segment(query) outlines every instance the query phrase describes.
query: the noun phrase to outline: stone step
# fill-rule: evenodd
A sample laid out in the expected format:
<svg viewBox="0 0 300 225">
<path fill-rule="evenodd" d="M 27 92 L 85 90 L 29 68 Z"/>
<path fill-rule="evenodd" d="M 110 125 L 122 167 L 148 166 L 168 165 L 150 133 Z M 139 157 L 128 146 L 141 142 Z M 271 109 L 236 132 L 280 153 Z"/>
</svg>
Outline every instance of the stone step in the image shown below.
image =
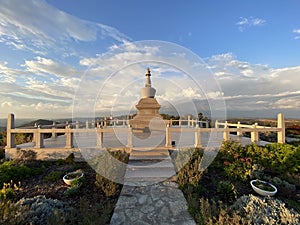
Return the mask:
<svg viewBox="0 0 300 225">
<path fill-rule="evenodd" d="M 145 159 L 133 160 L 129 160 L 129 162 L 127 168 L 134 167 L 166 167 L 173 166 L 172 160 L 170 158 L 169 158 L 162 159 L 157 159 L 159 160 L 153 159 Z"/>
<path fill-rule="evenodd" d="M 146 186 L 156 184 L 170 179 L 170 177 L 142 177 L 132 177 L 128 178 L 125 178 L 124 181 L 124 185 L 131 186 Z"/>
<path fill-rule="evenodd" d="M 147 167 L 139 168 L 136 167 L 135 169 L 128 169 L 125 174 L 125 178 L 136 177 L 144 178 L 147 177 L 161 177 L 165 178 L 166 177 L 170 177 L 176 174 L 174 170 L 174 167 L 153 167 L 145 168 Z"/>
<path fill-rule="evenodd" d="M 167 150 L 132 150 L 130 155 L 160 155 L 167 156 L 169 155 L 169 151 Z"/>
<path fill-rule="evenodd" d="M 168 156 L 166 155 L 130 155 L 129 160 L 143 160 L 141 161 L 146 160 L 148 161 L 153 160 L 165 160 L 170 158 L 169 154 Z"/>
</svg>

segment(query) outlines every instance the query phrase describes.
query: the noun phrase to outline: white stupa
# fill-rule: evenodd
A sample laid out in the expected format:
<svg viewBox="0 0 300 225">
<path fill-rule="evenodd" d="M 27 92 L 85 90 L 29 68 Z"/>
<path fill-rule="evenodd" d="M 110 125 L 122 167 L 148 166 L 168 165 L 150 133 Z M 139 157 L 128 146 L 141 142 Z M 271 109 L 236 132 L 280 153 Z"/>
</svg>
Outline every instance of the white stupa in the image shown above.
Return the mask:
<svg viewBox="0 0 300 225">
<path fill-rule="evenodd" d="M 130 123 L 132 127 L 135 132 L 145 132 L 149 131 L 149 126 L 150 122 L 153 118 L 157 118 L 162 119 L 162 117 L 159 113 L 160 105 L 155 98 L 155 96 L 156 90 L 152 87 L 151 86 L 151 73 L 149 68 L 147 68 L 145 76 L 146 76 L 145 85 L 146 86 L 141 89 L 141 98 L 136 106 L 137 111 L 137 115 L 130 122 Z"/>
</svg>

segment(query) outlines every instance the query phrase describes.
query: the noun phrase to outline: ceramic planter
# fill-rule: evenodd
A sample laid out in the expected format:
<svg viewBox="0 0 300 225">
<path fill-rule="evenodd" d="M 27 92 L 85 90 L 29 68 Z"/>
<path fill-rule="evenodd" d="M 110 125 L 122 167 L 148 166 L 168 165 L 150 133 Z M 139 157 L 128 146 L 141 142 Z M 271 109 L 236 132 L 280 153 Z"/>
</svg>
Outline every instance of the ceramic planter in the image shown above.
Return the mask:
<svg viewBox="0 0 300 225">
<path fill-rule="evenodd" d="M 63 180 L 67 185 L 71 185 L 71 183 L 75 180 L 83 177 L 83 173 L 81 172 L 75 172 L 77 171 L 69 173 L 65 175 L 64 174 Z"/>
<path fill-rule="evenodd" d="M 259 180 L 252 180 L 250 183 L 254 191 L 262 196 L 274 196 L 277 192 L 277 188 L 273 185 L 265 181 Z M 265 190 L 261 188 L 263 187 L 259 187 L 256 183 L 257 182 L 259 182 L 265 185 L 269 185 L 267 186 L 271 187 L 272 191 L 270 190 Z"/>
</svg>

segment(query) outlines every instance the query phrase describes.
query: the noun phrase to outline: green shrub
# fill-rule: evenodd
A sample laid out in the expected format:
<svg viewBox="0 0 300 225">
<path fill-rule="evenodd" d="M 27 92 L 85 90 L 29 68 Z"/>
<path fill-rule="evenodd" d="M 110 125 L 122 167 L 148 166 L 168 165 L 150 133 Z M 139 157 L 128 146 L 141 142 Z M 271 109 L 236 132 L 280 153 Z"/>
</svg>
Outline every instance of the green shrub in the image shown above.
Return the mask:
<svg viewBox="0 0 300 225">
<path fill-rule="evenodd" d="M 56 181 L 60 179 L 61 179 L 63 173 L 60 171 L 53 171 L 51 172 L 44 177 L 45 180 L 48 181 Z"/>
<path fill-rule="evenodd" d="M 217 186 L 217 191 L 219 199 L 225 202 L 233 202 L 237 197 L 237 192 L 234 185 L 231 182 L 227 181 L 220 181 Z"/>
<path fill-rule="evenodd" d="M 197 186 L 203 174 L 203 171 L 200 171 L 199 168 L 200 162 L 203 155 L 203 150 L 201 149 L 191 149 L 187 150 L 183 151 L 185 152 L 180 152 L 173 156 L 175 162 L 183 162 L 181 161 L 187 162 L 185 165 L 180 165 L 181 169 L 178 171 L 177 176 L 177 181 L 180 186 L 182 186 L 188 184 L 196 185 Z M 186 159 L 186 157 L 188 157 L 188 162 Z M 180 159 L 177 158 L 180 157 Z"/>
<path fill-rule="evenodd" d="M 4 183 L 2 189 L 0 191 L 0 198 L 1 200 L 5 200 L 7 199 L 11 200 L 15 198 L 16 194 L 15 192 L 20 189 L 21 184 L 20 183 L 17 185 L 12 182 L 14 181 L 9 182 L 11 183 Z"/>
<path fill-rule="evenodd" d="M 120 191 L 122 186 L 118 183 L 114 182 L 115 181 L 122 181 L 126 170 L 126 166 L 124 165 L 120 170 L 116 171 L 115 164 L 112 160 L 108 155 L 104 154 L 93 161 L 97 163 L 96 165 L 98 166 L 98 171 L 101 171 L 101 174 L 97 173 L 96 178 L 95 185 L 101 189 L 106 196 L 113 196 L 118 195 Z M 116 151 L 108 153 L 113 157 L 119 161 L 123 163 L 127 163 L 129 158 L 129 154 L 123 151 Z M 107 179 L 106 177 L 108 177 L 112 179 L 112 180 Z"/>
<path fill-rule="evenodd" d="M 16 162 L 12 160 L 6 160 L 8 161 L 4 161 L 0 166 L 0 175 L 1 173 L 0 180 L 0 188 L 4 187 L 3 186 L 3 183 L 8 183 L 12 180 L 17 181 L 21 181 L 25 179 L 36 175 L 40 173 L 41 171 L 41 169 L 35 168 L 30 168 L 27 166 L 23 164 L 16 164 Z"/>
<path fill-rule="evenodd" d="M 68 164 L 73 164 L 75 159 L 75 157 L 74 153 L 72 153 L 65 159 L 65 163 Z"/>
<path fill-rule="evenodd" d="M 1 148 L 0 149 L 0 160 L 5 158 L 5 149 Z"/>
</svg>

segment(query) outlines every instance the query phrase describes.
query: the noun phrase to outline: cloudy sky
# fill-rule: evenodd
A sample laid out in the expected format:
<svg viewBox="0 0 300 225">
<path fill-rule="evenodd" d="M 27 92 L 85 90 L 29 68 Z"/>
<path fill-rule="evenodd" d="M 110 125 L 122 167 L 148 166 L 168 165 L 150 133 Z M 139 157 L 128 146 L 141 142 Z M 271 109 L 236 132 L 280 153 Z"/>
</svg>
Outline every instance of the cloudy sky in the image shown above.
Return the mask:
<svg viewBox="0 0 300 225">
<path fill-rule="evenodd" d="M 171 106 L 182 114 L 200 111 L 226 111 L 228 116 L 263 117 L 275 117 L 278 112 L 283 112 L 288 117 L 300 117 L 300 86 L 299 82 L 300 68 L 300 1 L 230 1 L 169 1 L 147 1 L 133 0 L 129 1 L 75 0 L 0 0 L 0 118 L 6 118 L 8 113 L 15 113 L 17 118 L 56 118 L 78 116 L 90 116 L 90 112 L 99 115 L 125 113 L 132 111 L 139 98 L 139 89 L 143 86 L 145 69 L 150 66 L 152 73 L 152 82 L 157 91 L 157 99 L 166 108 Z"/>
</svg>

